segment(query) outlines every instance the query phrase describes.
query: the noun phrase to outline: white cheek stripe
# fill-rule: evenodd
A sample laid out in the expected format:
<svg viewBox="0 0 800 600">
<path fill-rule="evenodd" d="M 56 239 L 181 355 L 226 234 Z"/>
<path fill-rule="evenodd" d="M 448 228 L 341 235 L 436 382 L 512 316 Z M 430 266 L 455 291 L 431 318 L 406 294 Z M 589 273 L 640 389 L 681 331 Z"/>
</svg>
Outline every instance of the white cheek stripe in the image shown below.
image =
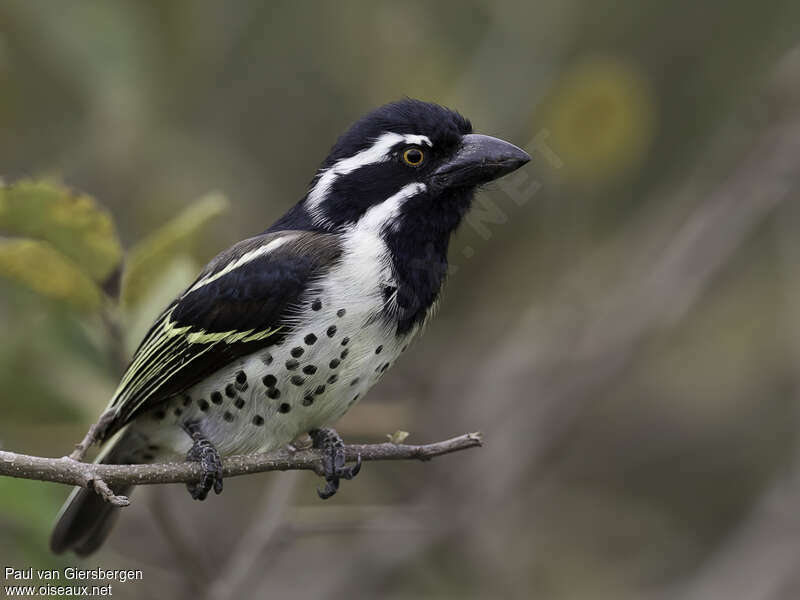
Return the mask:
<svg viewBox="0 0 800 600">
<path fill-rule="evenodd" d="M 411 134 L 400 134 L 388 132 L 378 137 L 370 147 L 350 157 L 342 159 L 324 171 L 308 194 L 306 203 L 308 211 L 312 216 L 313 220 L 319 224 L 325 221 L 322 204 L 332 185 L 340 176 L 348 174 L 364 166 L 385 161 L 389 158 L 391 149 L 396 145 L 403 142 L 413 145 L 426 145 L 431 147 L 432 143 L 427 136 Z"/>
<path fill-rule="evenodd" d="M 381 203 L 375 205 L 368 209 L 355 225 L 354 230 L 365 230 L 378 233 L 388 225 L 390 226 L 399 213 L 401 207 L 407 199 L 426 191 L 427 187 L 424 183 L 415 182 L 407 185 Z"/>
<path fill-rule="evenodd" d="M 234 270 L 274 250 L 289 241 L 298 236 L 294 235 L 286 235 L 271 241 L 267 244 L 250 251 L 246 253 L 239 258 L 231 262 L 219 271 L 200 280 L 193 285 L 184 295 L 186 295 L 220 278 Z"/>
</svg>

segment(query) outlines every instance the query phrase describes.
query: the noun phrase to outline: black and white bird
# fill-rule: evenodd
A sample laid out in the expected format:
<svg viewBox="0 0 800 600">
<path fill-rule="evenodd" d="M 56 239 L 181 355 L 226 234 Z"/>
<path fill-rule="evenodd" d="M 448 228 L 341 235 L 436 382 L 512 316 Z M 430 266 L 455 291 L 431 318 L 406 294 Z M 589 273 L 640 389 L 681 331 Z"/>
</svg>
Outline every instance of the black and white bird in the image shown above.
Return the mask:
<svg viewBox="0 0 800 600">
<path fill-rule="evenodd" d="M 105 442 L 99 462 L 121 464 L 193 460 L 203 464 L 204 480 L 188 486 L 193 498 L 204 500 L 209 490 L 222 491 L 221 456 L 274 450 L 307 433 L 324 452 L 327 484 L 319 495 L 327 498 L 338 490 L 339 480 L 354 477 L 360 465 L 344 466 L 341 439 L 329 426 L 361 399 L 403 352 L 434 311 L 445 276 L 449 239 L 470 207 L 477 187 L 511 172 L 531 159 L 524 151 L 507 142 L 473 132 L 469 121 L 454 111 L 435 104 L 409 99 L 381 106 L 355 123 L 340 137 L 314 177 L 306 196 L 265 232 L 242 241 L 215 257 L 192 284 L 161 313 L 139 346 L 102 418 L 97 442 Z M 51 539 L 51 550 L 86 555 L 97 549 L 108 535 L 116 510 L 91 491 L 77 488 L 62 509 Z"/>
</svg>

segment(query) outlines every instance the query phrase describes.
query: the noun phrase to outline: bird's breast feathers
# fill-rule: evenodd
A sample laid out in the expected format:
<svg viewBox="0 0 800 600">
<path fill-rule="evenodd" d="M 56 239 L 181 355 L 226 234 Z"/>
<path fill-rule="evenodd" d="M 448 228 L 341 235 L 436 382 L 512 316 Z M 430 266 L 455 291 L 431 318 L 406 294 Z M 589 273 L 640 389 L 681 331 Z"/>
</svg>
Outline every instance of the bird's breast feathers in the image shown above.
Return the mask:
<svg viewBox="0 0 800 600">
<path fill-rule="evenodd" d="M 223 454 L 269 450 L 289 442 L 300 432 L 334 422 L 358 401 L 380 379 L 406 347 L 416 331 L 398 336 L 392 314 L 396 284 L 385 244 L 374 232 L 364 230 L 344 235 L 340 241 L 341 252 L 334 266 L 311 281 L 280 323 L 272 344 L 261 346 L 228 362 L 183 390 L 151 407 L 134 425 L 137 432 L 148 439 L 148 444 L 171 450 L 178 456 L 187 451 L 188 437 L 179 435 L 180 428 L 175 425 L 187 419 L 204 421 L 207 434 Z M 211 343 L 225 344 L 226 339 Z"/>
<path fill-rule="evenodd" d="M 366 217 L 361 224 L 339 234 L 292 231 L 267 234 L 241 242 L 212 261 L 196 280 L 159 318 L 141 344 L 124 376 L 110 405 L 117 410 L 117 429 L 141 413 L 221 372 L 225 372 L 262 349 L 291 344 L 298 332 L 322 329 L 323 333 L 332 326 L 338 312 L 347 315 L 346 323 L 353 339 L 363 330 L 360 337 L 388 340 L 394 336 L 397 286 L 390 253 L 380 233 L 391 213 L 391 205 L 380 213 Z M 321 311 L 320 302 L 334 311 L 331 315 Z M 412 336 L 403 334 L 401 341 Z"/>
</svg>

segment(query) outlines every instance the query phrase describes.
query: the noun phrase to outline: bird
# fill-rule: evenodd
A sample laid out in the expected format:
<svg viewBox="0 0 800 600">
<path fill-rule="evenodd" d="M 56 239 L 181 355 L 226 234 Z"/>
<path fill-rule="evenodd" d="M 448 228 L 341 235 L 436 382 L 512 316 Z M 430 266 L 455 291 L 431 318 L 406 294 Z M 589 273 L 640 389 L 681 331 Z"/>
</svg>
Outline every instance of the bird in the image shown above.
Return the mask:
<svg viewBox="0 0 800 600">
<path fill-rule="evenodd" d="M 190 286 L 162 311 L 142 340 L 98 424 L 94 441 L 102 445 L 96 463 L 133 464 L 187 460 L 201 463 L 203 479 L 186 485 L 192 497 L 199 500 L 223 490 L 222 457 L 275 450 L 308 433 L 315 447 L 322 451 L 325 486 L 318 494 L 325 499 L 337 492 L 341 480 L 354 478 L 362 464 L 345 465 L 342 439 L 331 426 L 367 393 L 405 351 L 436 310 L 447 271 L 447 254 L 451 237 L 464 218 L 481 186 L 512 172 L 531 160 L 526 152 L 507 141 L 473 132 L 472 122 L 454 110 L 435 103 L 407 98 L 376 108 L 353 123 L 334 144 L 300 200 L 264 232 L 243 240 L 213 258 Z M 119 510 L 91 490 L 76 487 L 59 513 L 50 540 L 51 551 L 86 556 L 98 550 L 110 532 Z M 129 486 L 113 492 L 127 495 Z"/>
</svg>

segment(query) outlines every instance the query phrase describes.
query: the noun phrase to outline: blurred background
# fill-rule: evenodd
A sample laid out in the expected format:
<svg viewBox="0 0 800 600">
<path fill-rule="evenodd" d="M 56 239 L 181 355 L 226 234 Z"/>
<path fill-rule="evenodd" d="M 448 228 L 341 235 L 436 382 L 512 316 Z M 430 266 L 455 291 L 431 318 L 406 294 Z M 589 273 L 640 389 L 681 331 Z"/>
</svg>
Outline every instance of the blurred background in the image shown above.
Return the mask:
<svg viewBox="0 0 800 600">
<path fill-rule="evenodd" d="M 113 586 L 117 598 L 300 598 L 800 599 L 800 118 L 800 2 L 585 0 L 403 2 L 91 1 L 3 0 L 0 4 L 0 175 L 9 187 L 0 192 L 0 448 L 32 454 L 61 457 L 78 441 L 113 393 L 120 367 L 159 309 L 218 251 L 264 229 L 298 199 L 338 134 L 365 111 L 405 95 L 446 104 L 471 118 L 477 131 L 509 139 L 533 154 L 531 165 L 486 189 L 451 246 L 452 271 L 438 319 L 375 390 L 339 424 L 347 441 L 378 442 L 397 429 L 410 431 L 409 443 L 422 443 L 480 430 L 486 446 L 423 463 L 371 463 L 334 498 L 323 504 L 313 491 L 320 481 L 309 473 L 270 473 L 227 480 L 224 495 L 196 504 L 180 485 L 138 488 L 103 551 L 85 561 L 49 555 L 46 538 L 67 487 L 0 477 L 0 565 L 57 569 L 69 565 L 144 570 L 144 580 Z M 122 294 L 117 302 L 114 282 L 123 259 Z"/>
</svg>

